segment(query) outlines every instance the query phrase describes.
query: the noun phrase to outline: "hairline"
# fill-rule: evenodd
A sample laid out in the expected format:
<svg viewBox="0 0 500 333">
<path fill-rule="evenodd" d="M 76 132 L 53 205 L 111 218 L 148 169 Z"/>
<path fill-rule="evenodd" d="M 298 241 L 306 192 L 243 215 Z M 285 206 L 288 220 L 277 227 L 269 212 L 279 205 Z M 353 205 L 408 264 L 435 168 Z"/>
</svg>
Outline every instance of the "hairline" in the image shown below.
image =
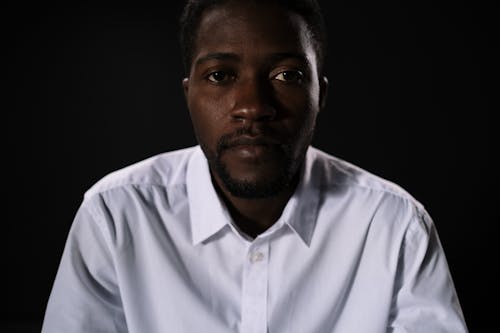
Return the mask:
<svg viewBox="0 0 500 333">
<path fill-rule="evenodd" d="M 307 31 L 307 34 L 311 40 L 311 45 L 316 57 L 316 69 L 319 75 L 321 75 L 323 70 L 326 54 L 326 33 L 324 25 L 324 21 L 320 13 L 318 13 L 321 17 L 321 22 L 318 23 L 317 29 L 312 28 L 315 26 L 308 21 L 307 14 L 297 9 L 280 2 L 269 2 L 257 0 L 254 0 L 255 3 L 270 4 L 274 4 L 291 13 L 296 15 L 301 18 Z M 182 55 L 183 57 L 184 69 L 187 75 L 189 74 L 194 64 L 195 57 L 194 57 L 197 46 L 198 36 L 201 24 L 205 15 L 210 11 L 220 7 L 226 6 L 227 4 L 239 0 L 214 0 L 213 2 L 206 5 L 197 16 L 197 20 L 191 25 L 193 28 L 191 35 L 187 36 L 185 34 L 186 21 L 181 26 Z M 317 32 L 320 36 L 315 36 Z M 182 17 L 184 18 L 185 12 Z"/>
</svg>

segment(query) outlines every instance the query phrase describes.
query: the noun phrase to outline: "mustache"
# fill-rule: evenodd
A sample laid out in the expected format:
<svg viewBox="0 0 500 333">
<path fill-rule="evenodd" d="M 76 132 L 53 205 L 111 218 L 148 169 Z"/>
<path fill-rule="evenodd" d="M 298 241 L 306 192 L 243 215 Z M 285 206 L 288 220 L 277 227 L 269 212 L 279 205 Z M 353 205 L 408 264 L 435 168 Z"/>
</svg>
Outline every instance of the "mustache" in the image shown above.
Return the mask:
<svg viewBox="0 0 500 333">
<path fill-rule="evenodd" d="M 240 128 L 234 132 L 221 136 L 217 143 L 217 153 L 219 154 L 228 149 L 242 145 L 256 145 L 275 146 L 279 148 L 283 148 L 283 144 L 270 133 L 263 132 L 257 135 L 249 128 Z"/>
</svg>

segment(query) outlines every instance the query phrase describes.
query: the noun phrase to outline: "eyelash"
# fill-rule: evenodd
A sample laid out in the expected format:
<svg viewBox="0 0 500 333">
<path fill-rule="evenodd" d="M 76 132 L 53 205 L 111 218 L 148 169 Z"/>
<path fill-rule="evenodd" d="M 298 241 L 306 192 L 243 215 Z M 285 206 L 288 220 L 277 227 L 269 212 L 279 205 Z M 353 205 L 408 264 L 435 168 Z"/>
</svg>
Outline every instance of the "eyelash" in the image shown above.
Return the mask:
<svg viewBox="0 0 500 333">
<path fill-rule="evenodd" d="M 287 84 L 294 83 L 299 84 L 303 82 L 304 78 L 304 73 L 299 70 L 284 70 L 271 77 L 272 80 L 276 80 Z M 205 77 L 206 80 L 214 84 L 222 84 L 230 80 L 234 80 L 236 77 L 236 75 L 222 70 L 219 70 L 208 73 Z M 290 74 L 294 77 L 292 79 L 288 80 L 284 77 Z M 218 79 L 214 76 L 221 75 L 224 77 Z M 278 78 L 280 75 L 282 78 Z"/>
<path fill-rule="evenodd" d="M 277 74 L 273 76 L 273 79 L 283 82 L 288 83 L 302 83 L 304 78 L 304 75 L 302 71 L 298 70 L 284 70 L 286 71 L 282 71 Z M 285 75 L 286 77 L 288 73 L 293 75 L 293 79 L 289 80 L 285 79 Z M 282 75 L 283 79 L 278 79 L 277 77 Z"/>
<path fill-rule="evenodd" d="M 229 72 L 218 70 L 219 71 L 214 71 L 210 73 L 206 76 L 206 80 L 213 83 L 218 84 L 225 82 L 227 79 L 234 78 L 235 76 Z M 220 80 L 215 79 L 214 75 L 218 75 L 216 74 L 222 74 L 225 76 Z"/>
</svg>

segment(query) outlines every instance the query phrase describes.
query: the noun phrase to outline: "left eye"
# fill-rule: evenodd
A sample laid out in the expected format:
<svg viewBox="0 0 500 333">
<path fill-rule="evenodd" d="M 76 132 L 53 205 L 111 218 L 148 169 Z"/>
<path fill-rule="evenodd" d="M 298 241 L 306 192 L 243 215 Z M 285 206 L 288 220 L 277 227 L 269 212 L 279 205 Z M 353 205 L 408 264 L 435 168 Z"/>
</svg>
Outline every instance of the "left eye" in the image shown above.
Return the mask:
<svg viewBox="0 0 500 333">
<path fill-rule="evenodd" d="M 285 82 L 301 82 L 303 78 L 303 73 L 301 72 L 296 70 L 292 71 L 291 70 L 289 71 L 285 71 L 281 72 L 274 76 L 274 79 Z"/>
<path fill-rule="evenodd" d="M 223 81 L 227 80 L 229 76 L 228 73 L 227 73 L 223 71 L 216 71 L 208 75 L 207 79 L 212 82 L 217 83 L 223 82 Z"/>
</svg>

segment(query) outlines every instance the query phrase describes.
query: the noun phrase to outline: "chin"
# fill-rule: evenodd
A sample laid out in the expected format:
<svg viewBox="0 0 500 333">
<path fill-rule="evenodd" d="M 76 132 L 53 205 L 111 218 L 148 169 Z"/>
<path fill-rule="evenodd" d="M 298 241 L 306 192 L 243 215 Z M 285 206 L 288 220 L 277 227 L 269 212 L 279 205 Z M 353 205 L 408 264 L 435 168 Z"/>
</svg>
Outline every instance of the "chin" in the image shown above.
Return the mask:
<svg viewBox="0 0 500 333">
<path fill-rule="evenodd" d="M 219 160 L 217 160 L 214 166 L 214 170 L 225 187 L 230 194 L 235 197 L 250 199 L 256 199 L 267 198 L 276 196 L 290 188 L 293 184 L 297 170 L 293 163 L 281 163 L 277 165 L 273 164 L 255 165 L 247 170 L 243 170 L 236 168 L 231 169 L 228 165 Z"/>
<path fill-rule="evenodd" d="M 256 181 L 240 180 L 229 177 L 225 178 L 221 178 L 226 188 L 232 196 L 240 198 L 251 199 L 257 199 L 273 197 L 278 195 L 290 186 L 291 182 L 283 177 L 273 179 L 270 181 Z"/>
</svg>

